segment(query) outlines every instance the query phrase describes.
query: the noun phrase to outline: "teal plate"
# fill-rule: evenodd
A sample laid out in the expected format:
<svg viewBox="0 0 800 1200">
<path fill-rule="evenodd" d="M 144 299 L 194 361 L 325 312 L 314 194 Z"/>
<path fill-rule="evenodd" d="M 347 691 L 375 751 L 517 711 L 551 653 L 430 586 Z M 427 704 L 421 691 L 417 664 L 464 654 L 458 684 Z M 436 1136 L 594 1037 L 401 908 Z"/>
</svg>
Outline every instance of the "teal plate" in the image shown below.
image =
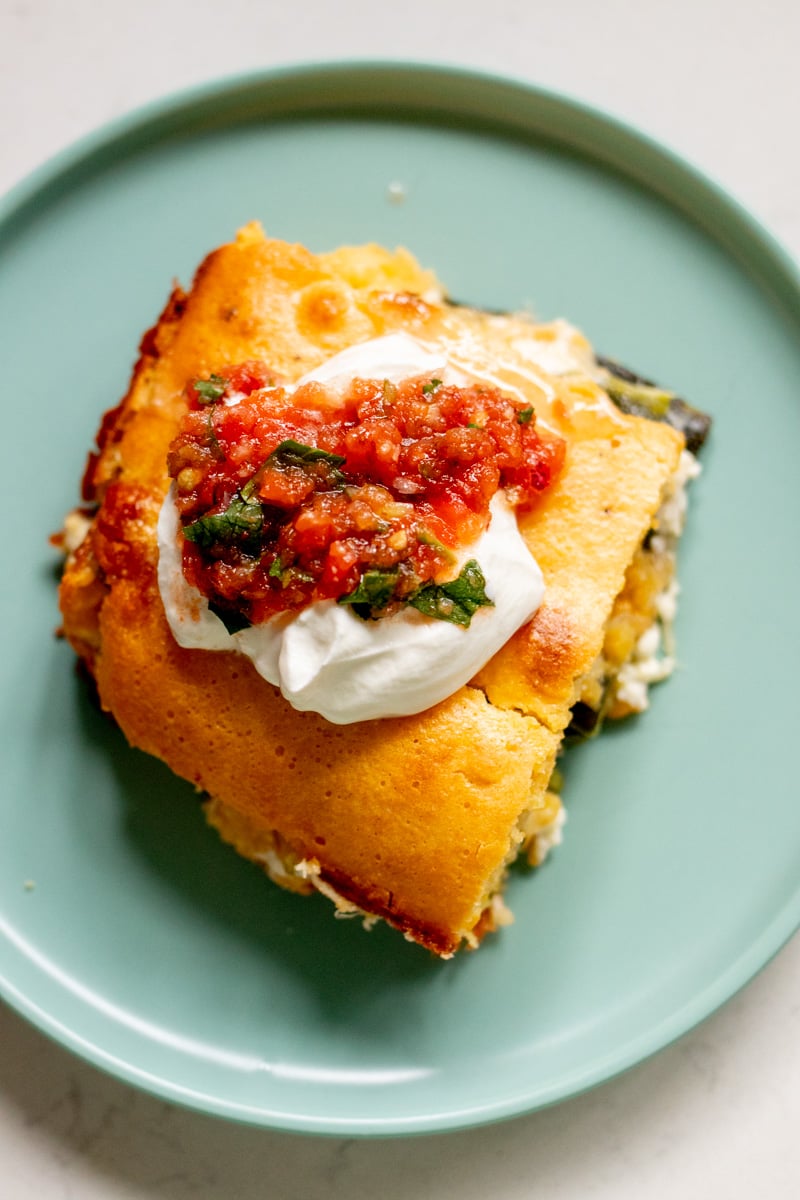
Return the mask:
<svg viewBox="0 0 800 1200">
<path fill-rule="evenodd" d="M 795 929 L 800 913 L 800 828 L 793 780 L 796 748 L 800 326 L 798 274 L 780 249 L 738 206 L 695 171 L 639 134 L 587 108 L 519 83 L 437 67 L 354 64 L 292 69 L 210 86 L 117 123 L 61 157 L 8 197 L 0 222 L 0 327 L 4 330 L 3 509 L 10 519 L 2 595 L 2 795 L 0 972 L 4 997 L 44 1030 L 99 1066 L 164 1097 L 210 1112 L 277 1128 L 355 1135 L 422 1132 L 467 1126 L 533 1110 L 605 1080 L 689 1030 L 753 975 Z M 544 317 L 567 314 L 607 353 L 674 387 L 716 417 L 682 552 L 683 601 L 679 621 L 680 670 L 654 694 L 651 712 L 566 757 L 569 822 L 564 846 L 534 875 L 515 873 L 508 891 L 516 922 L 473 954 L 443 964 L 389 931 L 332 920 L 327 902 L 282 894 L 206 829 L 193 790 L 137 751 L 92 706 L 67 646 L 55 639 L 57 556 L 46 540 L 77 497 L 77 482 L 101 412 L 124 392 L 140 332 L 154 322 L 174 277 L 187 281 L 204 253 L 255 217 L 273 234 L 321 249 L 368 240 L 409 246 L 461 298 L 492 308 L 534 307 Z"/>
</svg>

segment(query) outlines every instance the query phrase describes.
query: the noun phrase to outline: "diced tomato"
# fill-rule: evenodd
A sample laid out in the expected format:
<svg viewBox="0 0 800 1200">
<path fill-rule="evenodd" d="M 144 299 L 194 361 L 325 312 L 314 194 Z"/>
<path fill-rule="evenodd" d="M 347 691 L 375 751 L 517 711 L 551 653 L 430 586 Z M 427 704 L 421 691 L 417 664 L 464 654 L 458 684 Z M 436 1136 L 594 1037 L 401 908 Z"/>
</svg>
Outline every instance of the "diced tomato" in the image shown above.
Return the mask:
<svg viewBox="0 0 800 1200">
<path fill-rule="evenodd" d="M 440 380 L 414 377 L 395 385 L 379 380 L 355 379 L 344 396 L 330 394 L 317 382 L 288 393 L 267 363 L 249 362 L 226 368 L 186 387 L 189 409 L 169 451 L 168 468 L 177 485 L 177 503 L 185 534 L 184 573 L 210 600 L 239 609 L 251 622 L 325 598 L 339 598 L 355 590 L 366 571 L 384 571 L 396 582 L 398 598 L 426 582 L 450 576 L 454 550 L 474 542 L 488 525 L 491 498 L 502 487 L 513 505 L 529 506 L 552 484 L 564 462 L 565 444 L 559 437 L 538 434 L 533 414 L 493 387 L 445 385 Z"/>
</svg>

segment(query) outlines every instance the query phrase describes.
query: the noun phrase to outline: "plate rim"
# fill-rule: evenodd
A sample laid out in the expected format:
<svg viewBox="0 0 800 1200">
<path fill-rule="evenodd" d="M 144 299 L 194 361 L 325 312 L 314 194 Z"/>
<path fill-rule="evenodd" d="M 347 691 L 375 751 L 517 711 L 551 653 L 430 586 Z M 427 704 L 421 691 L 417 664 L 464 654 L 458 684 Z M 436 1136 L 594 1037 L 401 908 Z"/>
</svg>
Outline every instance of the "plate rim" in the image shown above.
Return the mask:
<svg viewBox="0 0 800 1200">
<path fill-rule="evenodd" d="M 105 156 L 128 157 L 137 138 L 159 129 L 159 141 L 170 122 L 186 135 L 186 122 L 216 101 L 294 87 L 309 81 L 329 80 L 339 87 L 357 77 L 360 88 L 374 87 L 379 77 L 422 78 L 443 97 L 439 110 L 416 106 L 430 121 L 454 109 L 447 102 L 448 89 L 475 86 L 474 116 L 480 117 L 482 93 L 500 89 L 534 109 L 549 108 L 579 124 L 601 129 L 609 142 L 644 151 L 649 161 L 660 163 L 664 173 L 725 218 L 719 228 L 699 218 L 688 198 L 674 195 L 661 179 L 657 186 L 638 171 L 596 148 L 570 147 L 642 185 L 685 214 L 713 240 L 746 267 L 755 284 L 771 294 L 773 303 L 782 303 L 796 326 L 800 315 L 800 265 L 771 231 L 723 186 L 668 145 L 596 105 L 515 76 L 429 60 L 365 59 L 306 61 L 222 76 L 152 99 L 91 130 L 40 164 L 0 197 L 0 245 L 13 223 L 49 200 L 59 187 L 69 191 L 79 179 L 101 169 Z M 535 1088 L 480 1107 L 448 1109 L 406 1117 L 332 1118 L 251 1108 L 191 1090 L 120 1059 L 62 1024 L 0 973 L 0 995 L 13 1009 L 52 1039 L 115 1078 L 191 1109 L 247 1124 L 289 1132 L 333 1136 L 404 1136 L 452 1131 L 507 1120 L 569 1099 L 611 1080 L 661 1050 L 704 1021 L 761 971 L 800 927 L 800 887 L 760 933 L 711 983 L 653 1028 L 536 1092 Z M 508 119 L 506 132 L 542 139 L 545 135 L 529 121 Z M 565 145 L 557 133 L 551 139 L 558 145 Z"/>
<path fill-rule="evenodd" d="M 80 135 L 34 167 L 0 196 L 0 231 L 54 183 L 78 169 L 88 169 L 97 158 L 151 126 L 158 126 L 220 98 L 247 94 L 258 88 L 291 86 L 321 78 L 357 80 L 362 87 L 374 75 L 419 76 L 437 86 L 477 86 L 481 89 L 503 89 L 525 98 L 535 106 L 547 106 L 609 132 L 614 138 L 643 150 L 718 207 L 740 228 L 760 243 L 759 250 L 779 273 L 787 274 L 790 294 L 800 293 L 800 261 L 758 215 L 749 209 L 730 188 L 673 146 L 613 112 L 560 90 L 535 83 L 518 75 L 430 59 L 356 58 L 350 59 L 319 59 L 294 62 L 217 76 L 152 98 Z M 642 171 L 609 156 L 588 145 L 581 145 L 581 151 L 662 195 L 697 223 L 698 214 Z M 735 253 L 736 248 L 717 226 L 702 225 L 714 240 Z M 405 104 L 406 111 L 426 106 Z M 472 115 L 480 115 L 479 104 Z M 526 129 L 520 122 L 517 132 Z"/>
</svg>

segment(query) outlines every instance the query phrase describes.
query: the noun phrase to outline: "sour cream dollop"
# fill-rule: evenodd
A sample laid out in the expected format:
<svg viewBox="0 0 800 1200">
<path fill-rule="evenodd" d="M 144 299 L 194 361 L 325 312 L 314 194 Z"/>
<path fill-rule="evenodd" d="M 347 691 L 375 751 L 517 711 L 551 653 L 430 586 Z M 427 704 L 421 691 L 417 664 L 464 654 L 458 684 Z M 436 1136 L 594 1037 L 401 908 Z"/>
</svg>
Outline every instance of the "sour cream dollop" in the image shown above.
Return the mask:
<svg viewBox="0 0 800 1200">
<path fill-rule="evenodd" d="M 183 573 L 179 517 L 170 488 L 158 520 L 159 588 L 169 626 L 178 644 L 186 648 L 242 653 L 268 682 L 277 687 L 296 710 L 317 712 L 335 725 L 421 712 L 449 696 L 470 680 L 537 610 L 545 593 L 541 572 L 520 534 L 514 512 L 501 491 L 492 499 L 490 526 L 474 544 L 461 550 L 459 566 L 473 556 L 480 563 L 494 607 L 480 607 L 467 629 L 425 616 L 411 607 L 379 620 L 362 620 L 348 608 L 331 600 L 314 603 L 297 613 L 280 614 L 266 622 L 230 634 L 201 593 L 187 582 Z M 311 380 L 335 386 L 357 377 L 386 378 L 394 383 L 413 375 L 435 373 L 454 382 L 465 377 L 451 370 L 442 355 L 402 333 L 373 340 L 340 353 L 298 381 L 296 388 Z"/>
</svg>

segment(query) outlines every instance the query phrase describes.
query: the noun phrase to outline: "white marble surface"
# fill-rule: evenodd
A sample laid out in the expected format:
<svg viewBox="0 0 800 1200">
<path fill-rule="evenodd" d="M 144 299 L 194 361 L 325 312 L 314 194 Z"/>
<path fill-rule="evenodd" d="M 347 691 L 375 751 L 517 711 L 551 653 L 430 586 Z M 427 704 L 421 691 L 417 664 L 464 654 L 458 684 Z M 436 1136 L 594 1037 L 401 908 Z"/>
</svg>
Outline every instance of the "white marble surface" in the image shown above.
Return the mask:
<svg viewBox="0 0 800 1200">
<path fill-rule="evenodd" d="M 4 1200 L 118 1200 L 223 1198 L 432 1200 L 547 1197 L 553 1200 L 794 1199 L 800 1191 L 800 942 L 796 938 L 741 995 L 676 1045 L 599 1090 L 548 1111 L 480 1131 L 409 1140 L 362 1142 L 293 1137 L 236 1126 L 175 1108 L 104 1076 L 51 1043 L 10 1011 L 0 1009 L 0 1197 Z M 3 0 L 0 4 L 0 192 L 76 137 L 117 114 L 175 88 L 234 71 L 300 60 L 352 56 L 430 58 L 503 71 L 569 92 L 633 121 L 702 166 L 733 191 L 800 255 L 800 156 L 798 152 L 800 7 L 795 0 L 673 0 L 670 5 L 639 0 L 565 0 L 546 6 L 533 0 L 406 0 L 392 7 L 369 0 L 302 0 L 279 8 L 261 0 L 141 0 L 124 6 L 113 0 Z"/>
</svg>

